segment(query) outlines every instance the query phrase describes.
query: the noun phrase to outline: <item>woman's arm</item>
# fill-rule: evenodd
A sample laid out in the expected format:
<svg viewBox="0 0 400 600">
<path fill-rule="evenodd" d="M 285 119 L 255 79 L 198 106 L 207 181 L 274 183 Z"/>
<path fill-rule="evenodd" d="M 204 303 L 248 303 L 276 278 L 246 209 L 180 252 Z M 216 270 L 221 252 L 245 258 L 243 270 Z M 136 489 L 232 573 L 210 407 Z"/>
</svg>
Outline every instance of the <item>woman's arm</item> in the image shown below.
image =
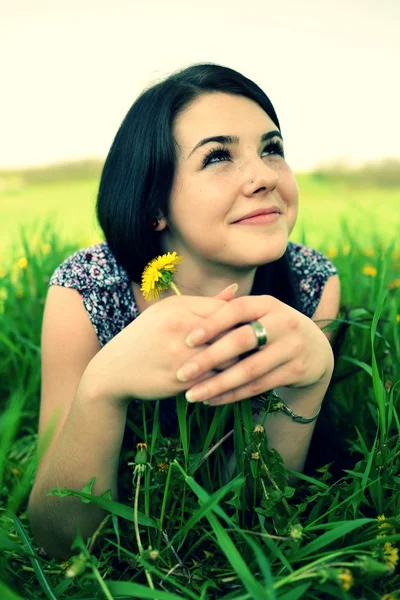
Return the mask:
<svg viewBox="0 0 400 600">
<path fill-rule="evenodd" d="M 70 548 L 78 527 L 84 539 L 92 535 L 105 515 L 103 510 L 92 504 L 85 504 L 78 498 L 49 496 L 45 495 L 54 487 L 68 487 L 79 491 L 95 475 L 96 480 L 91 492 L 98 495 L 110 488 L 113 499 L 118 498 L 117 481 L 118 461 L 125 427 L 127 406 L 113 402 L 112 398 L 102 396 L 84 376 L 75 396 L 67 419 L 50 456 L 38 474 L 29 501 L 28 512 L 31 527 L 36 543 L 41 546 L 53 557 L 64 559 L 72 555 Z"/>
<path fill-rule="evenodd" d="M 308 424 L 301 424 L 293 422 L 290 417 L 280 411 L 268 415 L 265 424 L 265 429 L 270 447 L 275 449 L 281 454 L 287 469 L 299 472 L 303 470 L 316 421 Z M 302 388 L 280 387 L 275 389 L 279 396 L 295 413 L 305 417 L 310 417 L 317 413 L 326 393 L 333 371 L 333 354 L 332 357 L 332 372 L 327 374 L 322 380 L 313 386 Z M 331 320 L 336 318 L 339 311 L 340 301 L 340 278 L 336 275 L 329 278 L 324 288 L 322 296 L 317 308 L 312 318 L 320 328 L 326 326 Z M 326 337 L 332 342 L 333 332 L 325 332 Z M 292 484 L 296 481 L 296 477 L 290 477 L 288 483 Z M 257 414 L 255 420 L 260 424 L 262 416 Z"/>
</svg>

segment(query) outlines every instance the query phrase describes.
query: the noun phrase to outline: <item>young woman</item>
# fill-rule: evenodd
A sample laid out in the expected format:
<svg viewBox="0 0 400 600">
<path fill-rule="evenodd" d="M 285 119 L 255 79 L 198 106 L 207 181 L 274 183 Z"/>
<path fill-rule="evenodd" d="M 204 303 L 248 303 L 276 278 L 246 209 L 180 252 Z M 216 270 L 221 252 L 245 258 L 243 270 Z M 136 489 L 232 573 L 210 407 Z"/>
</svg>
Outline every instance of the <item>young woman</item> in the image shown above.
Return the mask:
<svg viewBox="0 0 400 600">
<path fill-rule="evenodd" d="M 240 401 L 275 388 L 285 404 L 284 411 L 269 415 L 265 426 L 270 446 L 278 449 L 288 469 L 302 472 L 317 417 L 333 373 L 334 361 L 328 334 L 320 329 L 337 316 L 340 299 L 339 279 L 334 265 L 316 250 L 288 241 L 298 214 L 298 191 L 293 174 L 285 159 L 283 139 L 278 117 L 268 97 L 255 83 L 230 68 L 202 63 L 182 70 L 144 91 L 130 109 L 117 134 L 103 168 L 97 203 L 97 216 L 107 241 L 71 255 L 52 275 L 45 307 L 42 336 L 42 395 L 38 441 L 44 440 L 47 429 L 54 423 L 52 440 L 41 460 L 29 504 L 30 523 L 37 542 L 52 556 L 67 557 L 78 525 L 84 538 L 91 535 L 103 517 L 103 512 L 74 498 L 46 497 L 48 490 L 62 485 L 79 490 L 95 475 L 94 493 L 100 494 L 111 487 L 113 497 L 118 497 L 118 463 L 129 404 L 164 398 L 162 419 L 174 412 L 173 396 L 185 390 L 188 402 L 207 402 L 211 406 Z M 146 302 L 141 291 L 142 272 L 150 260 L 169 251 L 184 257 L 174 280 L 182 295 L 167 290 L 162 297 Z"/>
</svg>

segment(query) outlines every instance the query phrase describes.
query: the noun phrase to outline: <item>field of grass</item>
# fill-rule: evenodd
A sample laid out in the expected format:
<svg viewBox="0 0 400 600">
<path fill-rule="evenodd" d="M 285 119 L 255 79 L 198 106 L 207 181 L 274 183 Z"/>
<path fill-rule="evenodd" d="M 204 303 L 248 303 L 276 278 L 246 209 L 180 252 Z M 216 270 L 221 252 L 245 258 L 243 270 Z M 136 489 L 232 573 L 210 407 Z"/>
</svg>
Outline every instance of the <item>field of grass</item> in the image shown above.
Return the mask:
<svg viewBox="0 0 400 600">
<path fill-rule="evenodd" d="M 400 540 L 400 424 L 399 420 L 400 342 L 400 254 L 397 240 L 390 242 L 399 232 L 399 189 L 354 189 L 332 184 L 326 187 L 311 176 L 299 176 L 302 217 L 293 239 L 301 240 L 329 254 L 338 268 L 342 284 L 341 310 L 336 324 L 335 372 L 318 422 L 330 425 L 342 447 L 342 454 L 309 475 L 300 475 L 295 489 L 288 485 L 287 473 L 278 455 L 254 432 L 250 404 L 246 401 L 211 410 L 197 405 L 190 411 L 181 396 L 176 399 L 179 424 L 175 436 L 164 438 L 159 427 L 160 402 L 143 403 L 140 414 L 132 412 L 126 428 L 132 444 L 121 455 L 123 499 L 119 503 L 90 494 L 90 484 L 81 492 L 61 488 L 52 492 L 59 496 L 76 495 L 104 507 L 108 515 L 86 546 L 77 534 L 72 559 L 67 563 L 49 558 L 33 544 L 26 515 L 27 502 L 37 463 L 37 425 L 40 394 L 40 336 L 42 316 L 49 277 L 66 256 L 100 238 L 92 217 L 97 180 L 40 183 L 7 191 L 0 196 L 2 215 L 0 226 L 3 260 L 0 264 L 0 556 L 0 599 L 13 600 L 28 598 L 112 599 L 117 598 L 283 600 L 352 599 L 389 600 L 400 598 L 398 551 Z M 224 443 L 219 445 L 229 415 L 233 413 L 233 439 L 238 468 L 232 481 L 223 486 L 221 472 L 225 459 Z M 132 464 L 144 463 L 140 478 L 133 479 Z M 30 230 L 33 217 L 41 219 L 43 228 Z M 136 452 L 138 442 L 146 442 L 148 449 Z M 46 226 L 45 217 L 50 211 L 54 215 Z M 16 238 L 20 225 L 24 236 Z"/>
</svg>

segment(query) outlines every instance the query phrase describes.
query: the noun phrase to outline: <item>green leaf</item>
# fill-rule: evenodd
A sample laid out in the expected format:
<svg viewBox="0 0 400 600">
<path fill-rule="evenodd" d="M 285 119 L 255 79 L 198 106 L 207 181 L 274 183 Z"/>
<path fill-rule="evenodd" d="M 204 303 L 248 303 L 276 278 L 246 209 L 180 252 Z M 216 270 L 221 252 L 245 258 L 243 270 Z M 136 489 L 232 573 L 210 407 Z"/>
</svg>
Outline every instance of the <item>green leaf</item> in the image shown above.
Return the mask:
<svg viewBox="0 0 400 600">
<path fill-rule="evenodd" d="M 352 531 L 359 528 L 368 523 L 375 522 L 375 519 L 363 518 L 362 518 L 342 523 L 330 531 L 323 534 L 298 551 L 298 552 L 291 556 L 292 562 L 302 559 L 310 554 L 314 553 L 346 535 Z"/>
<path fill-rule="evenodd" d="M 81 491 L 83 492 L 91 495 L 92 489 L 95 482 L 96 477 L 93 477 L 82 489 Z M 90 500 L 83 498 L 81 498 L 82 502 L 85 503 L 90 503 Z"/>
<path fill-rule="evenodd" d="M 297 600 L 303 597 L 305 593 L 308 589 L 312 583 L 308 582 L 310 583 L 305 583 L 298 586 L 292 589 L 285 593 L 281 596 L 279 596 L 279 600 Z"/>
<path fill-rule="evenodd" d="M 14 522 L 15 529 L 22 541 L 24 550 L 29 550 L 32 556 L 29 557 L 34 571 L 41 587 L 49 600 L 57 600 L 57 597 L 54 592 L 45 572 L 44 572 L 35 552 L 34 548 L 22 524 L 19 519 L 15 514 L 8 510 L 0 508 L 0 510 L 10 517 Z"/>
<path fill-rule="evenodd" d="M 133 510 L 131 507 L 115 501 L 109 500 L 101 496 L 92 495 L 82 492 L 65 488 L 53 488 L 47 495 L 52 495 L 60 497 L 73 496 L 86 499 L 111 513 L 121 517 L 129 521 L 134 522 Z M 141 525 L 158 528 L 156 522 L 151 518 L 138 512 L 138 521 Z"/>
<path fill-rule="evenodd" d="M 0 597 L 4 600 L 24 600 L 22 597 L 13 591 L 7 586 L 2 582 L 0 580 Z"/>
</svg>

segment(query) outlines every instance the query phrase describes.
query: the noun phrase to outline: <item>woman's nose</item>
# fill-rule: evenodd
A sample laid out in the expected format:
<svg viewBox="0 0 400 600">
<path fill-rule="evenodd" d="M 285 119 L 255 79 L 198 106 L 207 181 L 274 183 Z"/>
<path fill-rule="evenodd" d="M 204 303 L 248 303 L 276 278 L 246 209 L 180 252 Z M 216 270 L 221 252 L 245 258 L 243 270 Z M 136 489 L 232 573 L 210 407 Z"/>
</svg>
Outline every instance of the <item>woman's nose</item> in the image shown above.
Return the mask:
<svg viewBox="0 0 400 600">
<path fill-rule="evenodd" d="M 264 190 L 271 191 L 276 188 L 279 179 L 276 170 L 264 164 L 264 165 L 256 170 L 253 167 L 250 178 L 246 186 L 248 193 L 253 193 L 260 190 L 260 189 Z"/>
</svg>

